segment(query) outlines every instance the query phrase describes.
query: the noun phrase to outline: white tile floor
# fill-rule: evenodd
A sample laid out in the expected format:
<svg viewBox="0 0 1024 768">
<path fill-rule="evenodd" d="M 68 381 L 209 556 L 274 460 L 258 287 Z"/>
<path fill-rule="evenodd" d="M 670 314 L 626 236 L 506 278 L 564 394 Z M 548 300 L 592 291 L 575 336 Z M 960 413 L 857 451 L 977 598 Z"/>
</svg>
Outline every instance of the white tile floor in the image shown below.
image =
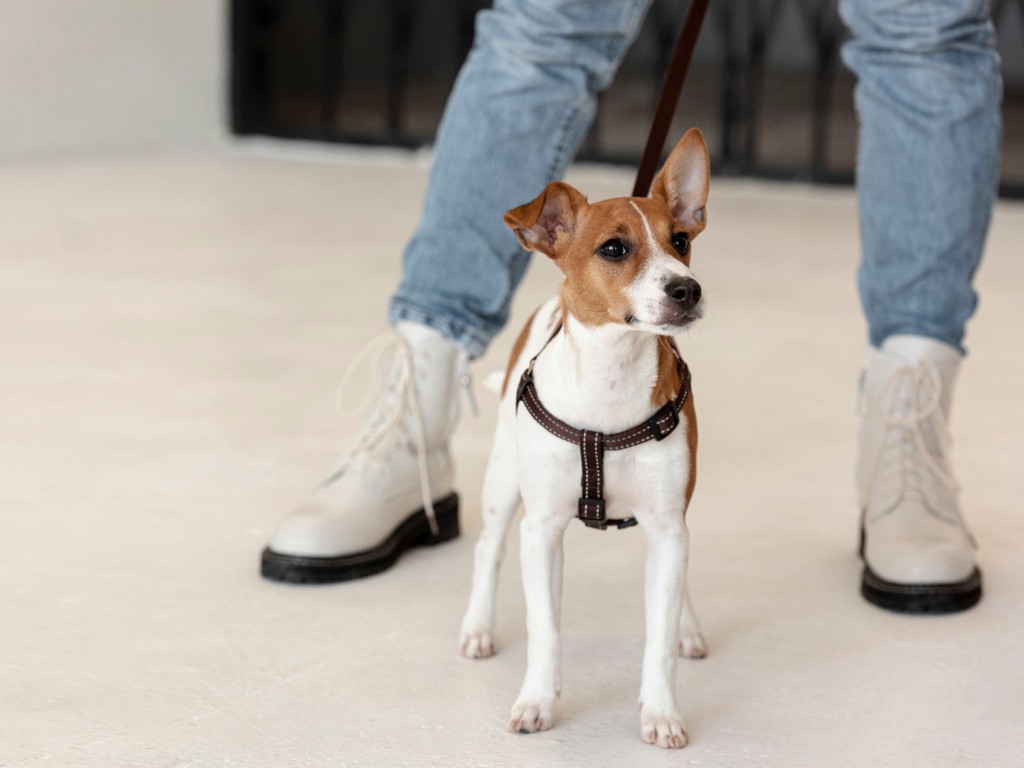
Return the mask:
<svg viewBox="0 0 1024 768">
<path fill-rule="evenodd" d="M 977 610 L 951 618 L 903 618 L 870 607 L 857 596 L 856 524 L 851 481 L 854 404 L 862 331 L 852 279 L 858 245 L 852 192 L 720 180 L 713 183 L 709 230 L 697 243 L 695 264 L 713 310 L 682 346 L 694 372 L 702 429 L 701 473 L 692 510 L 694 596 L 712 648 L 708 660 L 683 664 L 680 685 L 693 744 L 679 754 L 641 744 L 635 707 L 641 654 L 641 539 L 635 532 L 595 533 L 574 525 L 568 538 L 565 608 L 565 691 L 556 730 L 529 737 L 505 734 L 503 720 L 524 669 L 523 602 L 513 555 L 500 593 L 500 654 L 487 662 L 464 661 L 454 647 L 467 584 L 494 399 L 482 391 L 483 417 L 465 419 L 457 439 L 466 535 L 453 545 L 413 554 L 380 578 L 325 588 L 290 588 L 257 578 L 258 553 L 277 518 L 330 466 L 353 425 L 338 418 L 331 400 L 349 357 L 383 325 L 383 301 L 397 277 L 400 247 L 415 224 L 425 179 L 423 162 L 403 154 L 339 151 L 327 162 L 243 152 L 226 156 L 113 159 L 0 168 L 0 472 L 0 591 L 0 766 L 642 766 L 1019 766 L 1024 760 L 1024 637 L 1022 373 L 1024 207 L 1002 203 L 996 213 L 954 423 L 964 502 L 979 540 L 988 593 Z M 556 271 L 538 260 L 515 303 L 514 325 L 555 288 Z M 629 173 L 580 168 L 573 178 L 592 198 L 621 194 L 630 184 Z M 477 369 L 498 369 L 515 334 L 507 333 Z"/>
</svg>

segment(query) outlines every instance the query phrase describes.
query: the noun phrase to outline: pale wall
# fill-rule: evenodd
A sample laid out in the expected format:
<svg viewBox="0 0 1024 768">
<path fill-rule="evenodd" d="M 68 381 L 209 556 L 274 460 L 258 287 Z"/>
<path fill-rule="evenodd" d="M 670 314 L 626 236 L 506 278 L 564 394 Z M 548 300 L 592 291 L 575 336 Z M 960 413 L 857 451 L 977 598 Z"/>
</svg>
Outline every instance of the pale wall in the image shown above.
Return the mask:
<svg viewBox="0 0 1024 768">
<path fill-rule="evenodd" d="M 227 131 L 227 9 L 225 0 L 0 0 L 0 160 L 94 152 L 212 146 L 223 140 Z"/>
</svg>

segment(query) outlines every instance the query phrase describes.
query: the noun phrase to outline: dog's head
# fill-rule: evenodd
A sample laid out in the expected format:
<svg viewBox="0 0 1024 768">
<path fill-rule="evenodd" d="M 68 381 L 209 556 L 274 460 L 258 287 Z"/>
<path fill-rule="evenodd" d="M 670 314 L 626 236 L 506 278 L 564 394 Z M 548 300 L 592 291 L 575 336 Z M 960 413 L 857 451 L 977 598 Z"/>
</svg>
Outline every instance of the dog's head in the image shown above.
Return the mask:
<svg viewBox="0 0 1024 768">
<path fill-rule="evenodd" d="M 525 249 L 547 254 L 566 275 L 562 293 L 566 308 L 585 324 L 619 323 L 640 330 L 661 333 L 676 332 L 702 316 L 701 288 L 689 269 L 692 242 L 706 226 L 706 203 L 709 185 L 709 158 L 701 131 L 690 129 L 678 143 L 655 178 L 650 198 L 615 198 L 590 204 L 572 185 L 553 181 L 535 200 L 506 212 L 504 219 Z"/>
</svg>

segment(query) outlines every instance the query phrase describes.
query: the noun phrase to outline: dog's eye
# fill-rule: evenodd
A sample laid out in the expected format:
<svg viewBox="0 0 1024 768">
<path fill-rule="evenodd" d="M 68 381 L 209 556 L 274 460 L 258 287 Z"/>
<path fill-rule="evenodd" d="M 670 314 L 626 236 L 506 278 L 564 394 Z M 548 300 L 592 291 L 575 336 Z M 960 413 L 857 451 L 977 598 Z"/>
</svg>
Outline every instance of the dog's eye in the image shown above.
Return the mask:
<svg viewBox="0 0 1024 768">
<path fill-rule="evenodd" d="M 685 255 L 689 250 L 689 238 L 687 233 L 683 232 L 679 232 L 672 236 L 672 245 L 680 255 Z"/>
<path fill-rule="evenodd" d="M 617 261 L 621 260 L 626 256 L 628 252 L 626 245 L 617 239 L 611 239 L 599 247 L 598 252 L 606 260 Z"/>
</svg>

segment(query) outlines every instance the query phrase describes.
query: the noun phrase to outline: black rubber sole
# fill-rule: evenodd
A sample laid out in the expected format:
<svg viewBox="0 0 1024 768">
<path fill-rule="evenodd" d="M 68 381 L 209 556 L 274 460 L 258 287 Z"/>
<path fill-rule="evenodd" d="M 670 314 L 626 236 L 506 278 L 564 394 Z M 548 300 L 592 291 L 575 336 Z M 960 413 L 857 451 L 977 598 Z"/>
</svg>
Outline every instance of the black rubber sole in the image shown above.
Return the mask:
<svg viewBox="0 0 1024 768">
<path fill-rule="evenodd" d="M 388 569 L 410 548 L 420 546 L 432 546 L 457 538 L 460 534 L 458 494 L 453 493 L 434 503 L 435 514 L 439 530 L 436 535 L 432 533 L 425 511 L 421 508 L 405 519 L 383 543 L 368 550 L 338 557 L 308 557 L 276 553 L 268 547 L 263 550 L 261 562 L 261 576 L 271 580 L 295 584 L 319 585 L 335 583 L 367 577 Z"/>
<path fill-rule="evenodd" d="M 980 570 L 976 567 L 970 576 L 961 581 L 941 584 L 903 584 L 891 582 L 881 578 L 865 565 L 862 578 L 861 593 L 868 602 L 889 611 L 912 614 L 943 614 L 964 611 L 976 605 L 982 597 L 982 578 Z"/>
<path fill-rule="evenodd" d="M 894 612 L 910 614 L 944 614 L 965 611 L 977 604 L 982 596 L 982 575 L 978 567 L 965 579 L 958 582 L 938 584 L 904 584 L 887 581 L 874 573 L 865 561 L 862 577 L 861 594 L 867 601 L 880 608 Z M 863 561 L 865 548 L 865 531 L 861 527 L 859 553 Z"/>
</svg>

